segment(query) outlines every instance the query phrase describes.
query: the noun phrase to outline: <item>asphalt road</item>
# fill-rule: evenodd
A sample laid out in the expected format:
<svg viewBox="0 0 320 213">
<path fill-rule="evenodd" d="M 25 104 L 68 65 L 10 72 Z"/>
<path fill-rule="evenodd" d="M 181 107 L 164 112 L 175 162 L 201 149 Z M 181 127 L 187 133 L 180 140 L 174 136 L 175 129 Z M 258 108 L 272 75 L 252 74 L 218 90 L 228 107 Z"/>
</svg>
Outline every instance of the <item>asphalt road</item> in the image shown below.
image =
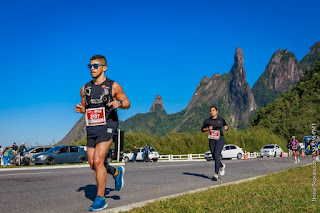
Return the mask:
<svg viewBox="0 0 320 213">
<path fill-rule="evenodd" d="M 130 163 L 126 163 L 125 184 L 123 189 L 119 192 L 114 190 L 114 182 L 110 174 L 108 177 L 105 196 L 108 203 L 108 209 L 110 209 L 134 203 L 206 187 L 276 172 L 290 168 L 311 163 L 311 157 L 306 157 L 302 158 L 300 163 L 295 164 L 292 158 L 275 158 L 263 158 L 244 160 L 222 160 L 226 165 L 226 173 L 224 177 L 215 182 L 211 180 L 214 166 L 213 162 L 199 161 L 170 162 Z M 88 208 L 92 203 L 95 197 L 97 190 L 95 183 L 94 174 L 89 168 L 43 169 L 39 170 L 36 168 L 26 170 L 14 171 L 0 171 L 0 206 L 1 212 L 33 212 L 31 213 L 44 212 L 88 212 Z"/>
</svg>

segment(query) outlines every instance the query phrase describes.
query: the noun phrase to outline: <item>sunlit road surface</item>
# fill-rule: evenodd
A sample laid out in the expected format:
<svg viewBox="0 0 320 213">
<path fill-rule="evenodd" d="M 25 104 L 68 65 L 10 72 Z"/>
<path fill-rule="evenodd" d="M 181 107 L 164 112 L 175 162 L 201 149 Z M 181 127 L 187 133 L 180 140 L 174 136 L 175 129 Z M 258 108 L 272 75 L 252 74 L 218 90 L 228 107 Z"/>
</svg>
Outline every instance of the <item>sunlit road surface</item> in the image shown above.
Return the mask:
<svg viewBox="0 0 320 213">
<path fill-rule="evenodd" d="M 245 160 L 222 160 L 226 165 L 226 174 L 216 182 L 211 181 L 214 169 L 213 161 L 208 162 L 204 161 L 163 162 L 133 163 L 128 163 L 124 166 L 126 168 L 124 188 L 120 191 L 115 191 L 113 178 L 109 174 L 106 187 L 106 198 L 109 210 L 119 207 L 139 202 L 207 187 L 275 172 L 311 163 L 313 159 L 310 156 L 306 157 L 302 157 L 300 163 L 295 164 L 292 157 L 278 158 L 261 158 Z M 32 213 L 55 212 L 88 212 L 88 208 L 92 203 L 96 195 L 97 190 L 94 177 L 94 172 L 87 167 L 75 168 L 40 169 L 34 168 L 26 170 L 10 171 L 0 171 L 0 200 L 1 212 L 28 212 Z"/>
</svg>

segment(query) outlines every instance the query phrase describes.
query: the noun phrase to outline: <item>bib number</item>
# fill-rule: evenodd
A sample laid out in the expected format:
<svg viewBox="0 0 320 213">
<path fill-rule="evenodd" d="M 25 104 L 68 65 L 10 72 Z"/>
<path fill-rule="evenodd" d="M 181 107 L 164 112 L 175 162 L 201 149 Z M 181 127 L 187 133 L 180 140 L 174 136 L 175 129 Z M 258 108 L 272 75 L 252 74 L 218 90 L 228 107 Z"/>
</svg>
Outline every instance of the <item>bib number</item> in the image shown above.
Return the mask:
<svg viewBox="0 0 320 213">
<path fill-rule="evenodd" d="M 208 138 L 210 139 L 219 140 L 220 138 L 220 131 L 218 130 L 209 130 L 208 134 Z"/>
<path fill-rule="evenodd" d="M 102 125 L 106 124 L 105 109 L 105 107 L 102 107 L 98 108 L 94 108 L 86 109 L 86 117 L 85 115 L 86 122 L 86 126 L 91 126 Z"/>
</svg>

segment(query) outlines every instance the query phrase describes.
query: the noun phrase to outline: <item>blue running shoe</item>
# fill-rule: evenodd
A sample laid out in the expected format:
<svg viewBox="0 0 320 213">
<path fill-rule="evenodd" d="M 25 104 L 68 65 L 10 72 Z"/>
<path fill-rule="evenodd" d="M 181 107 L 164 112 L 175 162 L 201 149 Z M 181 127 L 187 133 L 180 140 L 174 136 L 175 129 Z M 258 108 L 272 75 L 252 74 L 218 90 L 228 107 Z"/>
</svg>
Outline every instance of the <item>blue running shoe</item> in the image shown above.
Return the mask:
<svg viewBox="0 0 320 213">
<path fill-rule="evenodd" d="M 106 201 L 104 200 L 106 199 L 99 196 L 97 196 L 95 200 L 91 206 L 89 207 L 89 211 L 97 211 L 102 210 L 106 208 L 107 208 L 108 205 Z"/>
<path fill-rule="evenodd" d="M 122 166 L 121 166 L 117 168 L 118 172 L 118 173 L 117 177 L 114 177 L 115 185 L 115 189 L 116 191 L 120 191 L 123 187 L 124 183 L 124 179 L 123 177 L 125 170 L 126 169 Z"/>
</svg>

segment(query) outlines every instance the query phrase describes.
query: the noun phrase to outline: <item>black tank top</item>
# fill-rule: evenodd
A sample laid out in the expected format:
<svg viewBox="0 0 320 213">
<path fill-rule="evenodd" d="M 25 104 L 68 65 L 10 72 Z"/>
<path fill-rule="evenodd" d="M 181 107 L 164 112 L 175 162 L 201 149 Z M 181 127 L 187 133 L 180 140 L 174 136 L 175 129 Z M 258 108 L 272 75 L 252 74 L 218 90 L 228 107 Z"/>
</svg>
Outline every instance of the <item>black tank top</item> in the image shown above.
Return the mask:
<svg viewBox="0 0 320 213">
<path fill-rule="evenodd" d="M 86 109 L 93 108 L 105 107 L 105 110 L 106 124 L 102 125 L 92 126 L 87 126 L 86 128 L 88 137 L 94 137 L 105 133 L 107 130 L 108 123 L 113 122 L 114 122 L 118 123 L 118 119 L 117 110 L 112 107 L 113 106 L 109 107 L 108 104 L 113 101 L 112 92 L 112 86 L 114 82 L 114 81 L 107 78 L 103 83 L 99 85 L 95 85 L 93 81 L 93 80 L 85 84 L 85 99 Z"/>
</svg>

